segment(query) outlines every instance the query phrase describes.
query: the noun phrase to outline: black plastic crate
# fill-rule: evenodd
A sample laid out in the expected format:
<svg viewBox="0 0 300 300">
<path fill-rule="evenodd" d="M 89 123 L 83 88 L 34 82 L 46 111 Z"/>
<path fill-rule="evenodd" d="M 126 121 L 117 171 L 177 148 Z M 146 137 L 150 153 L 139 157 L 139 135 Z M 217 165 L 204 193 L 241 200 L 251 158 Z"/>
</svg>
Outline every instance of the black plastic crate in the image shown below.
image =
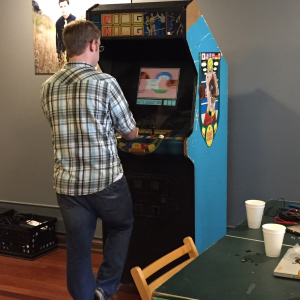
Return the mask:
<svg viewBox="0 0 300 300">
<path fill-rule="evenodd" d="M 39 257 L 57 249 L 57 239 L 55 235 L 55 224 L 57 220 L 56 218 L 29 214 L 20 214 L 9 218 L 2 219 L 0 225 L 0 254 L 3 255 L 26 259 L 33 260 Z"/>
</svg>

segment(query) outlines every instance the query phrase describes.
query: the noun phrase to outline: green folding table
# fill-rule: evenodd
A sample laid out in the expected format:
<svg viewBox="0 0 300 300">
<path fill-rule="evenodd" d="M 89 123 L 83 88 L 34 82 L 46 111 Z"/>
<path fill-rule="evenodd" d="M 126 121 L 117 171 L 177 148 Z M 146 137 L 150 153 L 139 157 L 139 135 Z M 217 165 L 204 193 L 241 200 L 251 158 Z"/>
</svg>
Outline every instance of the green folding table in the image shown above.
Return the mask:
<svg viewBox="0 0 300 300">
<path fill-rule="evenodd" d="M 280 257 L 276 258 L 269 258 L 265 254 L 262 229 L 249 229 L 247 225 L 247 221 L 244 221 L 234 229 L 201 254 L 193 261 L 161 286 L 154 293 L 154 297 L 165 299 L 187 299 L 210 300 L 300 300 L 300 281 L 296 279 L 291 279 L 273 276 L 273 272 L 279 262 L 288 249 L 300 241 L 300 237 L 295 236 L 286 232 Z M 262 224 L 273 222 L 273 217 L 267 216 L 263 216 Z M 274 201 L 266 205 L 268 206 L 273 205 Z"/>
</svg>

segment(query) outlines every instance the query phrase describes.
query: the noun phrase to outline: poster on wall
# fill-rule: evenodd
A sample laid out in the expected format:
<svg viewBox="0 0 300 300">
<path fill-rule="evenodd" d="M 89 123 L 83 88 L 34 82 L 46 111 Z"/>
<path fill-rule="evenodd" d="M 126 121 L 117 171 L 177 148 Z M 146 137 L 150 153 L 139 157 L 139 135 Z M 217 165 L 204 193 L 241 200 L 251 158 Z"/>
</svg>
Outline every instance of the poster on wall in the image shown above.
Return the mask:
<svg viewBox="0 0 300 300">
<path fill-rule="evenodd" d="M 221 53 L 220 52 L 216 53 L 200 53 L 199 56 L 200 67 L 199 70 L 200 75 L 199 78 L 199 86 L 198 90 L 200 103 L 200 110 L 201 114 L 200 118 L 201 132 L 207 146 L 210 147 L 212 146 L 218 127 L 220 112 L 220 92 L 219 94 L 220 86 L 220 67 Z"/>
<path fill-rule="evenodd" d="M 95 4 L 112 4 L 131 3 L 131 0 L 80 0 L 56 0 L 52 1 L 48 0 L 32 0 L 33 29 L 35 68 L 35 74 L 52 74 L 59 70 L 67 61 L 68 59 L 62 39 L 62 29 L 70 22 L 77 19 L 85 19 L 86 11 Z"/>
</svg>

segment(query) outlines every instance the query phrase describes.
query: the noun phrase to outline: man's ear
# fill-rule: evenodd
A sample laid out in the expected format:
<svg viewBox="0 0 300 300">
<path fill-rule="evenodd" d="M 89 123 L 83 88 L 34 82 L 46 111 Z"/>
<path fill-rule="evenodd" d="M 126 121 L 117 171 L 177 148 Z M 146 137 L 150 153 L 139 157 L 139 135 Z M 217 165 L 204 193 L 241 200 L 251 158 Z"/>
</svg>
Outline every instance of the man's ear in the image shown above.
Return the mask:
<svg viewBox="0 0 300 300">
<path fill-rule="evenodd" d="M 96 48 L 96 42 L 94 38 L 89 44 L 89 49 L 91 52 L 95 52 L 94 47 Z"/>
</svg>

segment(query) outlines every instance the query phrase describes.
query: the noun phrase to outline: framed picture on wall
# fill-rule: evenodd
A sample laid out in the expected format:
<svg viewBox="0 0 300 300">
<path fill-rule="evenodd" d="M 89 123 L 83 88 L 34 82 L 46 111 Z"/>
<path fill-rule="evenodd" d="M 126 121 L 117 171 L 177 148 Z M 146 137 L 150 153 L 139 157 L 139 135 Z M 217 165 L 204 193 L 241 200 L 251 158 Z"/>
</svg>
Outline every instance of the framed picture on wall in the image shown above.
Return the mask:
<svg viewBox="0 0 300 300">
<path fill-rule="evenodd" d="M 32 0 L 33 38 L 34 42 L 35 74 L 52 74 L 56 72 L 66 64 L 68 60 L 68 58 L 65 47 L 63 43 L 62 32 L 65 26 L 72 21 L 78 19 L 85 19 L 86 11 L 96 3 L 102 4 L 131 3 L 131 0 L 84 0 L 58 0 L 54 1 L 44 0 Z M 112 16 L 107 18 L 107 22 L 111 22 L 116 21 L 116 16 Z M 93 20 L 95 24 L 100 23 L 101 20 Z"/>
</svg>

